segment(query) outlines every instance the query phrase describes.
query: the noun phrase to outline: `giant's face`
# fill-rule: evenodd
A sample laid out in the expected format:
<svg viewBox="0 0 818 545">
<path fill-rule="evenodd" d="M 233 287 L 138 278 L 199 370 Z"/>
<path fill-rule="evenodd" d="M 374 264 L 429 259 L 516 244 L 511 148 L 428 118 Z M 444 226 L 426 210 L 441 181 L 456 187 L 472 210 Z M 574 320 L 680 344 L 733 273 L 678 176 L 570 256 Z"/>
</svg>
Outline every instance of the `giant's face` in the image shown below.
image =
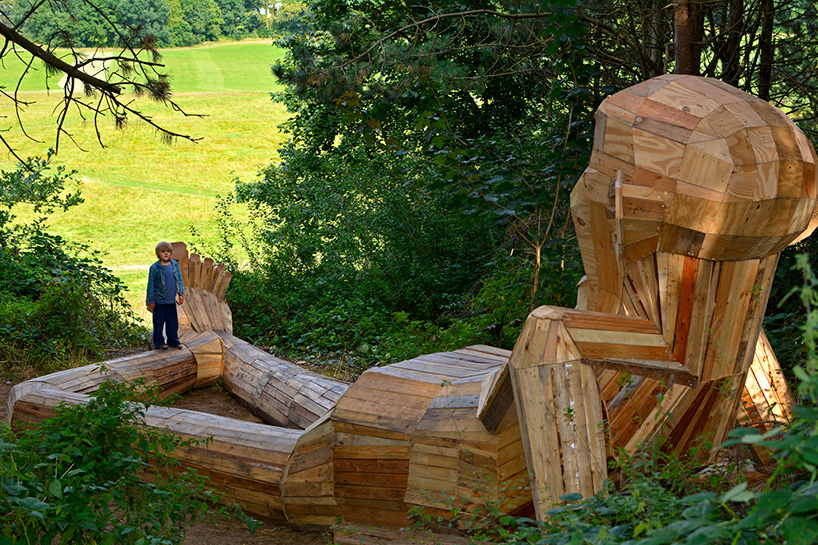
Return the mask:
<svg viewBox="0 0 818 545">
<path fill-rule="evenodd" d="M 669 75 L 655 78 L 606 98 L 597 112 L 594 145 L 591 161 L 572 196 L 572 207 L 593 201 L 605 203 L 616 245 L 645 254 L 656 250 L 716 260 L 742 260 L 777 253 L 808 230 L 816 205 L 816 153 L 809 141 L 784 113 L 767 103 L 717 80 L 689 76 Z"/>
</svg>

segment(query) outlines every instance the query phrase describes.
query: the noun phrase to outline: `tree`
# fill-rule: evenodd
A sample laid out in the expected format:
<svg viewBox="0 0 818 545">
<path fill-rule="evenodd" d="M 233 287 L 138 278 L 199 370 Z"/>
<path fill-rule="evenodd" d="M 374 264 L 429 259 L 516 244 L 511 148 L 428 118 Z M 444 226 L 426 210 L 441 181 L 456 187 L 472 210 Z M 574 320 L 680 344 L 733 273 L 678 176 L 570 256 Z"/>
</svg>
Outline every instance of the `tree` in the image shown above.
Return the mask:
<svg viewBox="0 0 818 545">
<path fill-rule="evenodd" d="M 260 14 L 258 8 L 262 6 L 260 0 L 216 0 L 223 17 L 221 31 L 222 35 L 235 39 L 239 39 L 244 36 L 251 35 L 261 26 Z"/>
<path fill-rule="evenodd" d="M 242 196 L 261 211 L 272 210 L 257 231 L 276 243 L 305 226 L 297 224 L 303 215 L 280 213 L 282 204 L 300 202 L 299 181 L 307 178 L 317 194 L 337 194 L 336 174 L 360 162 L 362 156 L 403 165 L 379 175 L 388 186 L 421 188 L 454 223 L 469 220 L 496 235 L 497 244 L 485 252 L 483 266 L 471 268 L 456 289 L 448 288 L 449 305 L 421 315 L 410 305 L 389 307 L 389 312 L 409 310 L 409 318 L 444 323 L 478 323 L 495 331 L 512 331 L 530 306 L 545 303 L 572 306 L 573 284 L 581 274 L 567 205 L 569 189 L 586 166 L 590 151 L 593 111 L 600 100 L 617 90 L 662 73 L 682 70 L 720 78 L 751 92 L 768 97 L 797 116 L 808 131 L 817 106 L 812 59 L 818 51 L 816 9 L 806 0 L 693 0 L 672 4 L 655 0 L 608 0 L 531 2 L 426 0 L 409 5 L 394 1 L 311 0 L 305 20 L 312 24 L 278 40 L 288 53 L 273 71 L 289 87 L 279 98 L 294 114 L 284 128 L 291 134 L 280 164 L 268 170 L 264 179 L 245 187 Z M 366 190 L 345 185 L 344 199 L 360 199 L 377 209 Z M 494 310 L 511 306 L 487 293 L 500 286 L 517 307 L 501 315 Z M 268 241 L 266 262 L 259 269 L 282 264 Z M 316 275 L 312 278 L 331 289 L 342 275 Z M 367 261 L 349 259 L 350 270 L 367 271 Z M 313 303 L 289 299 L 289 308 Z M 353 253 L 338 252 L 340 264 Z M 330 206 L 317 199 L 311 207 Z M 332 210 L 314 210 L 313 218 Z"/>
<path fill-rule="evenodd" d="M 129 28 L 139 28 L 144 35 L 152 36 L 157 44 L 166 45 L 170 43 L 170 30 L 167 24 L 171 8 L 165 0 L 120 0 L 116 5 L 117 23 Z"/>
<path fill-rule="evenodd" d="M 594 53 L 609 83 L 617 87 L 669 72 L 696 74 L 720 79 L 781 107 L 800 122 L 802 129 L 815 133 L 818 96 L 818 80 L 813 62 L 818 46 L 818 7 L 806 0 L 718 0 L 710 2 L 687 0 L 670 4 L 647 0 L 606 0 L 590 3 L 582 9 L 581 17 L 589 24 L 592 41 L 597 44 Z"/>
<path fill-rule="evenodd" d="M 595 100 L 590 90 L 595 69 L 584 60 L 586 26 L 567 2 L 548 11 L 520 12 L 510 4 L 461 10 L 460 6 L 445 1 L 419 5 L 324 2 L 312 3 L 312 31 L 282 39 L 290 55 L 273 71 L 290 86 L 281 97 L 294 114 L 286 128 L 292 137 L 282 153 L 282 165 L 269 167 L 261 181 L 242 185 L 240 195 L 257 210 L 264 224 L 254 232 L 262 239 L 255 285 L 264 285 L 267 304 L 235 312 L 253 318 L 251 338 L 273 343 L 341 352 L 359 346 L 375 347 L 365 353 L 411 356 L 400 347 L 407 339 L 436 338 L 434 349 L 478 342 L 509 345 L 530 305 L 546 303 L 571 305 L 579 268 L 573 247 L 566 194 L 587 161 L 590 119 Z M 260 299 L 258 292 L 242 302 L 252 305 Z M 312 333 L 297 327 L 314 323 Z M 550 275 L 539 274 L 545 266 L 553 267 Z M 504 295 L 492 297 L 499 285 Z"/>
<path fill-rule="evenodd" d="M 194 34 L 200 42 L 202 40 L 213 41 L 218 39 L 221 34 L 221 30 L 224 23 L 224 17 L 216 1 L 214 0 L 183 0 L 182 4 L 184 8 L 186 16 L 186 20 L 190 22 Z"/>
<path fill-rule="evenodd" d="M 110 118 L 118 128 L 124 126 L 130 117 L 139 119 L 155 128 L 162 139 L 182 138 L 195 142 L 198 138 L 175 132 L 166 126 L 157 123 L 140 109 L 129 95 L 148 96 L 183 114 L 188 115 L 171 97 L 168 76 L 163 73 L 155 35 L 149 33 L 161 28 L 156 18 L 145 20 L 135 13 L 130 20 L 133 26 L 115 19 L 115 5 L 104 0 L 22 0 L 18 3 L 0 5 L 0 35 L 4 39 L 0 51 L 0 61 L 16 57 L 25 64 L 19 81 L 29 77 L 41 61 L 49 77 L 62 72 L 68 76 L 63 92 L 63 98 L 57 110 L 56 134 L 54 148 L 58 151 L 62 138 L 71 139 L 71 134 L 64 128 L 68 115 L 92 118 L 99 142 L 103 144 L 100 123 L 104 118 Z M 73 19 L 85 22 L 79 29 L 81 39 L 115 46 L 115 52 L 91 55 L 78 49 L 77 38 L 68 26 Z M 22 110 L 27 104 L 18 91 L 19 85 L 13 90 L 0 89 L 0 99 L 9 103 L 17 114 L 12 120 L 26 134 Z M 24 29 L 48 32 L 49 39 L 40 45 L 25 35 Z M 27 164 L 16 152 L 13 144 L 0 133 L 0 141 L 21 164 Z M 109 70 L 98 74 L 89 69 L 92 63 L 104 63 Z M 46 13 L 58 15 L 44 19 L 38 16 Z M 25 26 L 29 21 L 38 22 L 33 28 Z M 166 9 L 155 3 L 156 10 Z"/>
</svg>

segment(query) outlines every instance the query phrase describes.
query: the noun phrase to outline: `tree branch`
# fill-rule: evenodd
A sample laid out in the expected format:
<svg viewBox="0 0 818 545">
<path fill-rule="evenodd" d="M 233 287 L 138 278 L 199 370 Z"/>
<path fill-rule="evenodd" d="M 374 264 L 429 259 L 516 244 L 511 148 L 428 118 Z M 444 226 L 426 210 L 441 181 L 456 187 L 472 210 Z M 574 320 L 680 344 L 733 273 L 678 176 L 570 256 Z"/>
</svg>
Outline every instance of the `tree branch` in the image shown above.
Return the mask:
<svg viewBox="0 0 818 545">
<path fill-rule="evenodd" d="M 47 64 L 75 79 L 81 81 L 86 85 L 100 90 L 112 95 L 119 95 L 123 89 L 119 86 L 88 74 L 79 69 L 74 66 L 69 64 L 32 42 L 12 28 L 0 22 L 0 34 L 10 41 L 20 46 L 34 56 L 41 59 Z"/>
</svg>

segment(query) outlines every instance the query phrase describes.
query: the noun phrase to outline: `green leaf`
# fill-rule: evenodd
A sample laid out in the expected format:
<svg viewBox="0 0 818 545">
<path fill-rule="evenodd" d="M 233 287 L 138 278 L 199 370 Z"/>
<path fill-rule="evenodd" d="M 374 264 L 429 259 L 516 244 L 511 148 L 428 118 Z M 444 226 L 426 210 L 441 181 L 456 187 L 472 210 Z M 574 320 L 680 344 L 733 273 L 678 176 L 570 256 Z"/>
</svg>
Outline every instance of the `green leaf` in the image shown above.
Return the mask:
<svg viewBox="0 0 818 545">
<path fill-rule="evenodd" d="M 633 533 L 633 537 L 635 538 L 639 536 L 640 534 L 649 529 L 649 526 L 644 522 L 640 522 L 634 529 Z"/>
<path fill-rule="evenodd" d="M 756 430 L 748 430 L 752 432 L 742 435 L 740 439 L 741 443 L 750 444 L 756 444 L 768 439 L 773 436 L 780 434 L 784 429 L 780 427 L 777 427 L 763 434 L 759 434 Z"/>
<path fill-rule="evenodd" d="M 736 502 L 742 502 L 746 503 L 755 497 L 754 493 L 747 490 L 747 482 L 742 482 L 734 487 L 723 495 L 720 499 L 720 502 L 724 503 L 729 501 Z"/>
<path fill-rule="evenodd" d="M 788 510 L 790 514 L 814 513 L 818 512 L 818 497 L 814 496 L 807 496 L 798 500 L 790 506 Z"/>
<path fill-rule="evenodd" d="M 570 493 L 561 495 L 560 498 L 561 500 L 569 502 L 579 501 L 583 498 L 582 494 L 578 493 L 574 492 L 576 493 Z"/>
<path fill-rule="evenodd" d="M 793 496 L 793 491 L 786 489 L 781 489 L 764 493 L 759 495 L 757 502 L 759 510 L 777 511 L 786 507 L 792 500 Z"/>
<path fill-rule="evenodd" d="M 814 543 L 818 533 L 818 522 L 804 517 L 792 517 L 785 520 L 782 524 L 781 529 L 784 541 L 788 545 L 808 545 Z"/>
<path fill-rule="evenodd" d="M 50 495 L 60 499 L 64 498 L 63 497 L 62 485 L 59 479 L 58 479 L 51 482 L 48 487 L 48 492 Z"/>
</svg>

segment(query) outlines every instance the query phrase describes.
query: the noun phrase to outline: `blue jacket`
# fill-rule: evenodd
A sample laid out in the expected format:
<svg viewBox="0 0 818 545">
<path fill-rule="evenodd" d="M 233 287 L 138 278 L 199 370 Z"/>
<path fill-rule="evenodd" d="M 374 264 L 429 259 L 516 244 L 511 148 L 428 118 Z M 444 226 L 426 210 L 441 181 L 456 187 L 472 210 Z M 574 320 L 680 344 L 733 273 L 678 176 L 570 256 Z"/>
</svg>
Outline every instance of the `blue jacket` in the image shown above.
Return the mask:
<svg viewBox="0 0 818 545">
<path fill-rule="evenodd" d="M 163 299 L 165 292 L 165 283 L 164 276 L 162 272 L 160 262 L 156 261 L 149 269 L 146 303 L 149 304 L 159 300 Z M 176 280 L 176 289 L 177 295 L 184 296 L 184 288 L 180 266 L 176 260 L 171 259 L 170 262 L 173 268 L 173 273 Z"/>
</svg>

